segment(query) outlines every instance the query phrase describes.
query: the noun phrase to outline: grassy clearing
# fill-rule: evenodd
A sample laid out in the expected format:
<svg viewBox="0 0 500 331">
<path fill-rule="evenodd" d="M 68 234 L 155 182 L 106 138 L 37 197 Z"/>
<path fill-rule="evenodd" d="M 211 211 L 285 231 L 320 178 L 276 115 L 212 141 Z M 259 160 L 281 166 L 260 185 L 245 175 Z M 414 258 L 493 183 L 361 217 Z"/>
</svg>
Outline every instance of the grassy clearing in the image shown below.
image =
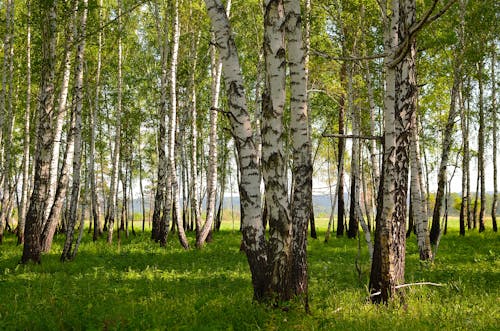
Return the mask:
<svg viewBox="0 0 500 331">
<path fill-rule="evenodd" d="M 319 220 L 320 239 L 309 241 L 311 315 L 307 315 L 297 306 L 287 312 L 253 303 L 249 272 L 244 254 L 239 252 L 240 234 L 231 231 L 233 223 L 226 223 L 224 231 L 215 234 L 213 243 L 202 250 L 183 251 L 175 238 L 171 237 L 166 249 L 162 249 L 150 241 L 148 232 L 132 237 L 110 247 L 105 242 L 92 243 L 90 238 L 85 238 L 75 262 L 64 263 L 58 262 L 63 236 L 57 238 L 51 253 L 44 256 L 41 265 L 17 265 L 23 248 L 15 246 L 15 238 L 8 235 L 0 249 L 0 328 L 7 330 L 51 330 L 64 329 L 111 330 L 120 329 L 216 330 L 411 330 L 496 330 L 500 322 L 500 243 L 498 234 L 470 232 L 465 238 L 459 238 L 457 226 L 452 221 L 450 233 L 442 239 L 436 261 L 431 267 L 419 264 L 414 236 L 408 241 L 406 282 L 430 281 L 444 284 L 444 287 L 412 287 L 407 290 L 407 300 L 404 306 L 375 306 L 367 302 L 367 286 L 369 263 L 364 243 L 360 258 L 361 276 L 355 269 L 358 241 L 333 237 L 328 244 L 323 243 L 325 220 Z"/>
</svg>

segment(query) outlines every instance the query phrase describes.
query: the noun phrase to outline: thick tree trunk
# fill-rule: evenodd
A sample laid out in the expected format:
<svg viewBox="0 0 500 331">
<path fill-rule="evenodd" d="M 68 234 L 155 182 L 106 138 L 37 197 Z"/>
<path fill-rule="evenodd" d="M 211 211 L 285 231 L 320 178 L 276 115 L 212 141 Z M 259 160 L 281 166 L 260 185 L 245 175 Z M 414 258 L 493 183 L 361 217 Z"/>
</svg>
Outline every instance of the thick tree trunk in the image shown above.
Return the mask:
<svg viewBox="0 0 500 331">
<path fill-rule="evenodd" d="M 232 134 L 235 139 L 235 143 L 238 154 L 238 161 L 241 179 L 239 183 L 241 211 L 241 223 L 243 238 L 242 247 L 246 254 L 249 263 L 254 291 L 254 299 L 258 301 L 266 300 L 268 293 L 268 275 L 267 266 L 268 260 L 264 229 L 262 225 L 260 183 L 260 174 L 258 166 L 258 155 L 256 146 L 254 142 L 251 122 L 246 103 L 245 93 L 237 51 L 231 31 L 225 9 L 219 0 L 205 0 L 208 12 L 216 38 L 216 42 L 219 48 L 223 66 L 224 79 L 229 101 L 230 122 Z"/>
<path fill-rule="evenodd" d="M 385 126 L 383 180 L 383 195 L 378 204 L 377 219 L 377 226 L 375 238 L 375 248 L 370 279 L 370 289 L 372 293 L 372 300 L 376 302 L 387 302 L 397 294 L 396 286 L 404 282 L 405 253 L 406 241 L 405 233 L 408 180 L 410 127 L 411 117 L 414 110 L 416 94 L 415 67 L 415 45 L 407 30 L 411 27 L 415 19 L 415 0 L 409 0 L 400 3 L 394 0 L 391 7 L 392 13 L 386 25 L 384 36 L 385 49 L 391 54 L 384 59 L 386 74 L 386 89 L 384 103 L 384 120 Z M 391 53 L 395 46 L 403 42 L 411 43 L 407 54 L 402 58 L 402 62 L 391 63 L 397 59 L 398 54 Z"/>
<path fill-rule="evenodd" d="M 288 45 L 288 56 L 290 72 L 291 110 L 291 122 L 293 161 L 292 174 L 295 179 L 291 210 L 293 231 L 292 248 L 292 282 L 293 294 L 301 298 L 304 303 L 306 311 L 308 308 L 307 236 L 307 227 L 312 211 L 312 170 L 311 138 L 307 97 L 307 69 L 305 61 L 306 57 L 302 38 L 301 11 L 299 0 L 284 0 L 286 23 L 286 34 Z"/>
<path fill-rule="evenodd" d="M 56 0 L 40 2 L 41 21 L 40 19 L 42 35 L 42 74 L 39 101 L 39 105 L 37 110 L 39 122 L 37 133 L 38 138 L 35 156 L 34 185 L 26 218 L 25 239 L 21 261 L 23 263 L 30 261 L 40 263 L 40 256 L 41 250 L 40 239 L 46 206 L 49 186 L 51 153 L 53 142 L 53 125 L 54 87 L 55 65 L 56 27 Z"/>
<path fill-rule="evenodd" d="M 266 73 L 262 107 L 262 172 L 265 185 L 265 202 L 266 213 L 269 223 L 270 236 L 269 241 L 271 283 L 270 290 L 278 295 L 280 300 L 289 300 L 291 296 L 290 279 L 292 226 L 289 211 L 289 206 L 287 188 L 287 167 L 285 162 L 283 118 L 286 94 L 285 83 L 285 70 L 286 66 L 285 51 L 285 33 L 284 29 L 285 15 L 282 0 L 273 0 L 264 2 L 264 57 Z"/>
<path fill-rule="evenodd" d="M 74 152 L 75 132 L 76 119 L 73 111 L 72 110 L 69 133 L 66 140 L 66 148 L 63 160 L 63 164 L 58 177 L 58 183 L 54 200 L 47 219 L 43 226 L 40 239 L 42 252 L 46 252 L 50 251 L 53 239 L 57 226 L 61 220 L 64 202 L 66 198 L 66 194 L 68 187 L 70 177 L 69 174 L 71 171 L 73 163 Z"/>
</svg>

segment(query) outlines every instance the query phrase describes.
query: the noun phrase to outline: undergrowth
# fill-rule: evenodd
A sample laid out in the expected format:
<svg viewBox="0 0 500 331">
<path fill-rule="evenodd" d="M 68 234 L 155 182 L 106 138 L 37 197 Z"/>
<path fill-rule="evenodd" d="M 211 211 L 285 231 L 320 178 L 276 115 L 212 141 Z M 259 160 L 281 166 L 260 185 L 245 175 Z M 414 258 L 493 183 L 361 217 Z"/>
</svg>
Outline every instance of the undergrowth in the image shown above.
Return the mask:
<svg viewBox="0 0 500 331">
<path fill-rule="evenodd" d="M 213 242 L 201 250 L 193 249 L 184 252 L 172 234 L 165 249 L 149 240 L 150 232 L 139 233 L 110 246 L 103 239 L 93 244 L 89 235 L 85 237 L 75 261 L 63 263 L 59 261 L 63 236 L 59 235 L 54 242 L 52 252 L 43 256 L 41 265 L 18 265 L 23 248 L 15 245 L 15 236 L 7 234 L 0 248 L 0 329 L 8 330 L 278 330 L 495 330 L 500 324 L 500 244 L 498 234 L 470 232 L 462 238 L 454 227 L 443 237 L 435 262 L 431 264 L 420 264 L 414 235 L 408 241 L 406 267 L 406 283 L 413 283 L 425 281 L 443 284 L 443 287 L 415 286 L 407 288 L 404 302 L 378 306 L 369 303 L 367 289 L 370 265 L 367 251 L 363 242 L 357 270 L 355 265 L 358 244 L 356 240 L 332 237 L 328 244 L 323 243 L 324 231 L 319 230 L 319 240 L 309 239 L 309 296 L 311 312 L 307 315 L 302 308 L 293 303 L 286 309 L 276 309 L 252 302 L 252 292 L 249 270 L 244 254 L 239 251 L 241 234 L 228 230 L 215 233 Z"/>
</svg>

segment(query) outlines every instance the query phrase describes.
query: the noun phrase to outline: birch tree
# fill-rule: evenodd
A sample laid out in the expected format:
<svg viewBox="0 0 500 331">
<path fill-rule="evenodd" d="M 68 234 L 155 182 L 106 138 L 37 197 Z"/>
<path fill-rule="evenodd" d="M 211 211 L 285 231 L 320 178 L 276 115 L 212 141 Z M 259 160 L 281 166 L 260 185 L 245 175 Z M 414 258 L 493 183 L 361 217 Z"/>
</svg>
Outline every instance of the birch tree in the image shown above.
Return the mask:
<svg viewBox="0 0 500 331">
<path fill-rule="evenodd" d="M 497 232 L 497 226 L 496 215 L 498 194 L 497 161 L 497 140 L 498 136 L 497 111 L 497 103 L 496 99 L 497 95 L 497 86 L 495 69 L 496 61 L 496 47 L 494 44 L 493 46 L 491 62 L 491 75 L 492 87 L 491 91 L 492 95 L 491 109 L 492 123 L 492 135 L 493 147 L 492 151 L 493 161 L 493 197 L 491 213 L 492 221 L 492 227 L 494 232 Z"/>
<path fill-rule="evenodd" d="M 177 173 L 175 145 L 176 139 L 177 111 L 177 74 L 178 54 L 180 33 L 179 12 L 179 4 L 178 0 L 174 0 L 173 34 L 170 73 L 170 108 L 168 134 L 168 155 L 169 175 L 167 178 L 166 207 L 165 209 L 167 213 L 166 224 L 162 224 L 162 230 L 168 231 L 170 212 L 169 208 L 173 208 L 172 212 L 174 213 L 177 229 L 178 237 L 181 244 L 185 249 L 190 248 L 185 234 L 180 211 L 178 192 L 179 186 Z M 167 237 L 167 231 L 165 235 L 160 237 L 160 244 L 165 245 Z"/>
<path fill-rule="evenodd" d="M 218 153 L 217 146 L 217 128 L 219 101 L 221 83 L 222 69 L 222 63 L 220 59 L 216 59 L 215 52 L 215 46 L 211 46 L 212 90 L 212 101 L 210 111 L 210 122 L 209 145 L 209 158 L 207 174 L 207 201 L 206 220 L 199 232 L 197 235 L 196 247 L 201 247 L 205 241 L 211 230 L 213 225 L 215 213 L 215 204 L 217 187 L 217 180 L 218 176 L 217 169 L 217 157 Z M 231 7 L 231 0 L 229 0 L 226 5 L 226 15 L 229 16 Z"/>
<path fill-rule="evenodd" d="M 55 51 L 57 32 L 56 14 L 57 0 L 51 0 L 39 2 L 39 10 L 41 14 L 40 27 L 42 34 L 42 64 L 41 85 L 37 112 L 39 121 L 37 132 L 38 137 L 35 155 L 35 172 L 33 191 L 30 199 L 30 203 L 26 218 L 25 238 L 21 262 L 26 263 L 32 261 L 36 263 L 40 263 L 40 256 L 41 250 L 40 239 L 46 206 L 50 174 L 51 149 L 53 142 L 53 121 L 52 117 L 54 102 Z"/>
<path fill-rule="evenodd" d="M 485 121 L 484 98 L 484 86 L 483 82 L 484 68 L 484 64 L 482 58 L 478 64 L 478 69 L 479 107 L 479 119 L 478 142 L 478 172 L 480 180 L 481 189 L 480 194 L 480 201 L 479 224 L 479 232 L 485 232 L 485 223 L 484 216 L 485 218 L 486 200 L 485 175 Z"/>
<path fill-rule="evenodd" d="M 100 82 L 102 63 L 102 12 L 103 0 L 99 0 L 99 7 L 98 11 L 99 23 L 98 41 L 97 60 L 97 64 L 95 82 L 96 83 L 94 104 L 90 108 L 90 138 L 89 169 L 89 173 L 91 201 L 91 214 L 92 216 L 94 229 L 93 234 L 93 241 L 96 241 L 102 232 L 99 215 L 99 209 L 97 191 L 95 168 L 95 156 L 96 150 L 95 146 L 97 127 L 96 116 L 100 108 Z"/>
<path fill-rule="evenodd" d="M 24 238 L 25 220 L 27 209 L 30 174 L 29 172 L 30 166 L 30 127 L 31 123 L 30 119 L 31 113 L 31 37 L 31 1 L 27 0 L 27 15 L 26 56 L 27 69 L 26 76 L 26 82 L 27 86 L 26 95 L 26 105 L 24 122 L 24 126 L 22 171 L 22 175 L 21 198 L 19 215 L 18 220 L 18 228 L 17 235 L 18 239 L 17 243 L 19 245 L 24 243 Z"/>
<path fill-rule="evenodd" d="M 411 196 L 411 207 L 413 214 L 414 223 L 415 223 L 420 260 L 424 261 L 432 259 L 432 254 L 428 226 L 428 218 L 425 201 L 426 199 L 425 191 L 423 189 L 423 174 L 420 156 L 420 148 L 416 113 L 412 115 L 410 152 L 411 172 L 410 192 Z"/>
<path fill-rule="evenodd" d="M 52 151 L 50 173 L 50 180 L 48 200 L 45 213 L 45 217 L 47 218 L 54 203 L 57 188 L 59 164 L 61 144 L 64 123 L 66 118 L 67 110 L 67 100 L 69 91 L 72 63 L 71 58 L 73 54 L 73 47 L 74 39 L 77 38 L 77 24 L 75 24 L 77 17 L 79 5 L 77 0 L 70 1 L 71 9 L 71 14 L 66 32 L 66 37 L 64 47 L 64 53 L 62 65 L 63 69 L 60 91 L 59 90 L 57 113 L 55 122 L 54 143 L 52 147 Z"/>
<path fill-rule="evenodd" d="M 283 34 L 281 22 L 285 24 L 285 34 L 288 41 L 288 54 L 290 67 L 291 95 L 291 123 L 293 164 L 292 175 L 296 180 L 292 197 L 292 206 L 287 208 L 280 205 L 278 210 L 271 210 L 273 205 L 288 202 L 281 192 L 287 189 L 278 186 L 282 169 L 280 147 L 276 139 L 272 146 L 266 146 L 265 140 L 272 135 L 279 139 L 282 123 L 276 123 L 277 129 L 271 133 L 263 127 L 263 140 L 262 153 L 263 165 L 272 158 L 274 166 L 267 164 L 269 174 L 277 174 L 278 178 L 270 185 L 266 180 L 266 194 L 270 194 L 269 189 L 278 199 L 269 204 L 270 219 L 276 219 L 276 215 L 290 215 L 291 229 L 286 217 L 277 220 L 271 227 L 270 242 L 266 242 L 262 216 L 258 154 L 258 149 L 254 139 L 252 123 L 247 107 L 238 55 L 225 10 L 219 0 L 205 0 L 215 35 L 215 40 L 220 52 L 229 107 L 228 115 L 238 154 L 240 178 L 239 182 L 243 241 L 242 248 L 246 253 L 250 268 L 254 290 L 254 300 L 261 301 L 281 299 L 288 300 L 294 295 L 301 296 L 307 309 L 307 281 L 306 230 L 310 215 L 312 171 L 310 151 L 310 138 L 308 128 L 307 93 L 307 82 L 304 64 L 304 54 L 299 1 L 268 1 L 264 2 L 266 47 L 266 68 L 270 67 L 277 72 L 267 72 L 266 91 L 269 95 L 264 96 L 263 112 L 274 110 L 281 111 L 282 92 L 279 87 L 283 86 L 283 76 L 280 65 L 283 61 Z M 287 253 L 287 242 L 291 242 L 291 255 Z M 288 264 L 282 260 L 290 257 L 294 257 Z"/>
<path fill-rule="evenodd" d="M 168 58 L 168 48 L 169 44 L 168 39 L 167 26 L 166 22 L 162 25 L 157 2 L 154 2 L 154 13 L 156 24 L 157 36 L 161 57 L 160 56 L 161 65 L 160 88 L 160 101 L 158 111 L 158 158 L 157 181 L 153 215 L 152 220 L 152 239 L 156 241 L 160 241 L 162 235 L 166 237 L 166 230 L 159 229 L 165 221 L 166 213 L 166 208 L 167 170 L 168 165 L 165 148 L 166 147 L 167 129 L 166 119 L 167 113 L 167 102 Z M 164 19 L 167 18 L 166 12 Z"/>
<path fill-rule="evenodd" d="M 459 43 L 455 48 L 454 68 L 453 75 L 453 84 L 451 90 L 450 108 L 449 109 L 446 125 L 443 134 L 443 139 L 440 164 L 438 174 L 438 185 L 436 194 L 435 203 L 432 219 L 432 223 L 430 235 L 431 244 L 436 244 L 440 231 L 440 222 L 441 212 L 443 205 L 444 194 L 446 182 L 446 175 L 450 152 L 452 145 L 452 136 L 457 115 L 460 108 L 457 105 L 458 95 L 462 77 L 462 59 L 461 54 L 463 47 Z"/>
<path fill-rule="evenodd" d="M 77 48 L 75 63 L 75 74 L 73 100 L 73 115 L 75 119 L 74 135 L 75 143 L 73 162 L 72 189 L 71 194 L 70 209 L 68 225 L 66 231 L 66 239 L 61 257 L 61 261 L 69 260 L 74 258 L 76 251 L 72 251 L 74 243 L 74 232 L 77 220 L 77 214 L 80 195 L 80 184 L 82 156 L 82 125 L 83 87 L 84 62 L 86 25 L 87 21 L 88 0 L 81 0 L 82 13 L 79 23 L 79 42 Z M 80 229 L 83 230 L 83 224 Z"/>
<path fill-rule="evenodd" d="M 2 187 L 2 192 L 0 204 L 0 244 L 2 243 L 4 230 L 8 225 L 14 202 L 13 158 L 12 147 L 13 129 L 15 114 L 13 111 L 13 74 L 14 68 L 13 64 L 14 54 L 14 1 L 8 0 L 6 3 L 6 31 L 4 39 L 4 57 L 2 75 L 2 84 L 0 94 L 0 125 L 0 141 L 3 145 L 0 149 L 0 163 L 2 163 L 0 170 L 0 187 Z"/>
<path fill-rule="evenodd" d="M 307 96 L 307 75 L 305 50 L 302 36 L 303 30 L 302 25 L 300 1 L 296 0 L 284 0 L 286 23 L 286 34 L 288 45 L 288 59 L 290 71 L 291 109 L 291 122 L 293 163 L 292 174 L 295 179 L 291 210 L 293 232 L 292 243 L 292 252 L 293 256 L 292 273 L 293 295 L 300 297 L 304 303 L 306 310 L 308 310 L 307 237 L 307 227 L 312 211 L 312 170 L 311 137 Z"/>
<path fill-rule="evenodd" d="M 110 183 L 110 189 L 108 197 L 108 205 L 106 217 L 106 222 L 108 225 L 108 235 L 107 239 L 108 243 L 112 243 L 114 228 L 113 230 L 114 223 L 117 213 L 117 204 L 118 184 L 120 160 L 121 140 L 121 123 L 122 101 L 122 88 L 123 84 L 122 67 L 123 50 L 122 43 L 122 27 L 121 23 L 122 7 L 122 1 L 118 0 L 117 18 L 118 32 L 118 59 L 117 74 L 118 82 L 117 91 L 118 91 L 116 108 L 115 113 L 115 122 L 116 120 L 115 132 L 114 147 L 112 155 L 112 169 Z"/>
</svg>

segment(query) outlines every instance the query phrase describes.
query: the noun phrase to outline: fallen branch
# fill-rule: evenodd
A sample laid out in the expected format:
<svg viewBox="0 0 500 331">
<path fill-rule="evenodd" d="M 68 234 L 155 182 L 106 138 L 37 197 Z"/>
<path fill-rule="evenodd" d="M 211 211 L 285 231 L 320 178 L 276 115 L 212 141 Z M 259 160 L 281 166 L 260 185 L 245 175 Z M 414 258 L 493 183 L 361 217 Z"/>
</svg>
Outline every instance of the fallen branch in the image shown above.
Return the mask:
<svg viewBox="0 0 500 331">
<path fill-rule="evenodd" d="M 443 284 L 428 282 L 421 282 L 419 283 L 415 283 L 403 284 L 395 286 L 395 289 L 399 289 L 401 288 L 413 286 L 418 285 L 423 286 L 421 285 L 425 285 L 441 287 L 445 286 Z M 370 294 L 370 298 L 373 297 L 380 295 L 381 295 L 381 291 L 380 291 Z"/>
</svg>

